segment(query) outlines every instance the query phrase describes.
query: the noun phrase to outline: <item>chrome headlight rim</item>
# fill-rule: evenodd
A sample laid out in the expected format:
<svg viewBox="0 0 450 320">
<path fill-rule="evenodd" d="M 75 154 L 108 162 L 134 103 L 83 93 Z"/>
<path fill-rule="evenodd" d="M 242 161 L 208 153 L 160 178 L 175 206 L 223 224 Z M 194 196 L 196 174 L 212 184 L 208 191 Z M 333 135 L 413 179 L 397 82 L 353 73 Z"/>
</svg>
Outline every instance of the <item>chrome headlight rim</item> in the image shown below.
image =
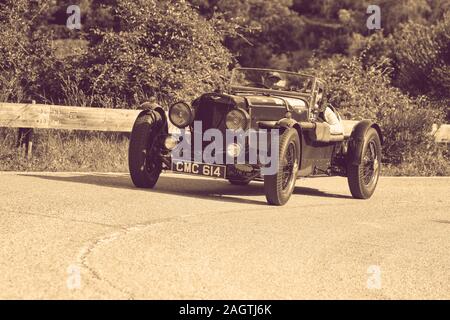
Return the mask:
<svg viewBox="0 0 450 320">
<path fill-rule="evenodd" d="M 242 152 L 242 148 L 241 144 L 237 143 L 229 143 L 226 148 L 226 152 L 229 157 L 236 158 L 240 156 Z"/>
<path fill-rule="evenodd" d="M 169 107 L 169 111 L 168 113 L 170 122 L 177 127 L 181 129 L 188 127 L 193 121 L 194 119 L 194 109 L 187 103 L 183 101 L 178 101 L 173 104 Z M 182 106 L 186 109 L 184 109 L 188 115 L 182 124 L 178 123 L 177 122 L 173 120 L 174 112 L 175 112 L 174 108 L 178 106 Z"/>
<path fill-rule="evenodd" d="M 170 134 L 166 136 L 165 136 L 163 140 L 163 145 L 165 149 L 171 151 L 175 149 L 179 142 L 179 140 L 174 136 Z"/>
<path fill-rule="evenodd" d="M 226 128 L 233 131 L 237 131 L 241 130 L 245 131 L 249 128 L 250 124 L 250 117 L 249 113 L 245 110 L 241 108 L 235 108 L 231 110 L 226 114 L 225 124 Z M 238 127 L 231 127 L 228 125 L 229 121 L 229 115 L 230 117 L 232 113 L 238 113 L 242 115 L 242 118 L 245 122 L 243 126 L 236 128 Z"/>
</svg>

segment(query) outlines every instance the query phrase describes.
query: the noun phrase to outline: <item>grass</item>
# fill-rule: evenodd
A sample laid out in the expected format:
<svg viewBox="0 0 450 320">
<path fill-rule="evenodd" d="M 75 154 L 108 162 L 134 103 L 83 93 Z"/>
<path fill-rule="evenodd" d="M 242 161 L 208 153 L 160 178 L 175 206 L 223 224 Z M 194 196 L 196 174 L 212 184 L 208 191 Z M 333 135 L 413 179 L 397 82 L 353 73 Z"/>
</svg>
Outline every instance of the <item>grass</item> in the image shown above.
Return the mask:
<svg viewBox="0 0 450 320">
<path fill-rule="evenodd" d="M 33 141 L 33 157 L 28 160 L 23 157 L 16 147 L 17 129 L 0 128 L 0 171 L 65 171 L 88 172 L 128 172 L 128 134 L 81 131 L 74 131 L 43 129 L 35 130 Z M 396 166 L 384 164 L 382 174 L 386 176 L 450 176 L 450 159 L 445 156 L 439 156 L 421 155 L 410 161 Z"/>
<path fill-rule="evenodd" d="M 428 156 L 430 157 L 418 157 L 416 161 L 406 162 L 396 166 L 387 164 L 384 164 L 382 174 L 385 176 L 450 176 L 450 160 L 447 158 L 434 157 Z"/>
<path fill-rule="evenodd" d="M 126 172 L 128 169 L 127 159 L 128 145 L 128 138 L 126 134 L 114 133 L 88 132 L 43 129 L 35 131 L 33 139 L 33 154 L 32 158 L 28 160 L 24 158 L 16 147 L 17 130 L 0 128 L 0 171 L 67 171 L 88 172 L 92 171 L 105 172 Z"/>
</svg>

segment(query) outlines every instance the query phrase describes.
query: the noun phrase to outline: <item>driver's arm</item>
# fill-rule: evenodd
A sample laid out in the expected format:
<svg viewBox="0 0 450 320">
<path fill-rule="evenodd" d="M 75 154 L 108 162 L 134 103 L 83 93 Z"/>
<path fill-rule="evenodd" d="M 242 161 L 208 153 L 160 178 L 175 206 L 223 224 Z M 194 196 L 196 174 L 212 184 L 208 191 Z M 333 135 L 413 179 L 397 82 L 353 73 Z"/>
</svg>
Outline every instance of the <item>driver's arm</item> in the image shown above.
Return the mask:
<svg viewBox="0 0 450 320">
<path fill-rule="evenodd" d="M 330 128 L 330 133 L 336 135 L 345 133 L 344 132 L 343 127 L 341 122 L 335 112 L 333 112 L 331 108 L 327 107 L 325 110 L 324 115 L 325 121 L 329 124 Z"/>
</svg>

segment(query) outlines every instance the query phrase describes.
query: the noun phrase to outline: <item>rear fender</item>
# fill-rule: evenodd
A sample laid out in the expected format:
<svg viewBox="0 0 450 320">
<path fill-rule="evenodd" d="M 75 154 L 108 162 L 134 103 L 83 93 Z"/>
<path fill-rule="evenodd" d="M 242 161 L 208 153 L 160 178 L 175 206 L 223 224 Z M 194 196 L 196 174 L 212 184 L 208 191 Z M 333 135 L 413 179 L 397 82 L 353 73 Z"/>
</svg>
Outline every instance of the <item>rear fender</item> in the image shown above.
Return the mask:
<svg viewBox="0 0 450 320">
<path fill-rule="evenodd" d="M 354 126 L 352 132 L 348 141 L 347 162 L 349 164 L 356 165 L 360 165 L 362 161 L 362 156 L 364 141 L 364 137 L 366 133 L 370 128 L 374 128 L 378 133 L 381 142 L 383 145 L 383 138 L 382 134 L 381 129 L 378 124 L 377 124 L 372 121 L 368 120 L 362 120 Z"/>
</svg>

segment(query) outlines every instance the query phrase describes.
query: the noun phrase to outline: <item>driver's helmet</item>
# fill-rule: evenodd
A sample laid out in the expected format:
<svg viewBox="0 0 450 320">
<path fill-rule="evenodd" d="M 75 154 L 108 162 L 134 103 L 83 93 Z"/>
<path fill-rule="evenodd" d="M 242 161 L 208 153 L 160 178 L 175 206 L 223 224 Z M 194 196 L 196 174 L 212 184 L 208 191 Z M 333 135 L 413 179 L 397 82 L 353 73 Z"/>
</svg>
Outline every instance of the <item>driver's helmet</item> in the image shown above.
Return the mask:
<svg viewBox="0 0 450 320">
<path fill-rule="evenodd" d="M 266 77 L 267 79 L 272 80 L 275 82 L 277 82 L 281 80 L 282 80 L 280 73 L 275 71 L 272 71 L 271 73 L 270 71 Z"/>
<path fill-rule="evenodd" d="M 276 71 L 269 71 L 263 78 L 263 84 L 264 84 L 271 88 L 276 87 L 282 87 L 284 83 L 283 79 L 280 73 Z"/>
</svg>

